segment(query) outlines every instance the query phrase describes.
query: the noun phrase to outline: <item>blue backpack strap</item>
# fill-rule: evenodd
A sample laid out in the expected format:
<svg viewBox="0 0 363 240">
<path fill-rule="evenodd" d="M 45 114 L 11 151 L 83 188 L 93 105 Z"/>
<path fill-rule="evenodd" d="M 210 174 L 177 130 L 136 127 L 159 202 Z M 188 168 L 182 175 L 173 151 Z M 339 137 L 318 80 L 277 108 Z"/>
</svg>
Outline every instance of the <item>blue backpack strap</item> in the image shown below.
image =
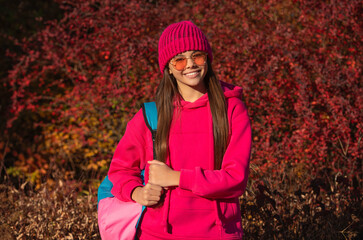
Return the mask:
<svg viewBox="0 0 363 240">
<path fill-rule="evenodd" d="M 154 159 L 156 158 L 155 145 L 156 133 L 158 120 L 158 116 L 156 104 L 155 102 L 147 102 L 142 104 L 142 107 L 144 119 L 147 126 L 151 132 L 152 136 L 153 146 L 153 155 Z M 142 211 L 135 227 L 138 228 L 144 212 L 146 208 L 145 206 L 142 206 Z M 142 175 L 144 175 L 144 170 L 142 170 Z M 135 235 L 135 240 L 138 238 Z"/>
<path fill-rule="evenodd" d="M 158 119 L 158 115 L 157 111 L 156 104 L 155 102 L 145 102 L 147 103 L 143 103 L 142 106 L 145 122 L 150 130 L 151 131 L 156 131 L 157 127 Z"/>
<path fill-rule="evenodd" d="M 152 134 L 153 146 L 153 156 L 155 160 L 156 158 L 155 145 L 156 133 L 158 120 L 158 116 L 156 104 L 155 102 L 147 102 L 142 104 L 143 113 L 146 125 L 148 127 Z"/>
</svg>

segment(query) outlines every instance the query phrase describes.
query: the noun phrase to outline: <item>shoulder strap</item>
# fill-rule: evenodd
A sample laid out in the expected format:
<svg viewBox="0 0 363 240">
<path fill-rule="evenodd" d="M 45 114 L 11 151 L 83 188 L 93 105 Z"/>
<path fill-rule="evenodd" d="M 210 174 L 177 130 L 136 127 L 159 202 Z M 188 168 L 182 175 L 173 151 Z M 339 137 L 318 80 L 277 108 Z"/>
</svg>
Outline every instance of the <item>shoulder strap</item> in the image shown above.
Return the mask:
<svg viewBox="0 0 363 240">
<path fill-rule="evenodd" d="M 155 102 L 145 102 L 147 103 L 143 103 L 142 106 L 145 122 L 150 130 L 151 131 L 156 131 L 157 128 L 158 116 L 157 110 Z"/>
<path fill-rule="evenodd" d="M 158 119 L 158 115 L 157 111 L 156 104 L 155 102 L 147 102 L 142 104 L 143 113 L 146 125 L 147 125 L 152 134 L 153 146 L 153 150 L 154 160 L 156 156 L 155 151 L 155 142 L 156 134 Z"/>
<path fill-rule="evenodd" d="M 158 116 L 156 104 L 155 102 L 147 102 L 142 104 L 143 114 L 145 122 L 150 131 L 151 131 L 153 144 L 153 154 L 154 160 L 156 157 L 155 147 L 156 129 L 157 131 Z M 136 225 L 136 229 L 137 229 L 140 223 L 143 214 L 146 207 L 142 205 L 142 211 Z M 144 174 L 144 170 L 142 170 L 142 177 Z"/>
</svg>

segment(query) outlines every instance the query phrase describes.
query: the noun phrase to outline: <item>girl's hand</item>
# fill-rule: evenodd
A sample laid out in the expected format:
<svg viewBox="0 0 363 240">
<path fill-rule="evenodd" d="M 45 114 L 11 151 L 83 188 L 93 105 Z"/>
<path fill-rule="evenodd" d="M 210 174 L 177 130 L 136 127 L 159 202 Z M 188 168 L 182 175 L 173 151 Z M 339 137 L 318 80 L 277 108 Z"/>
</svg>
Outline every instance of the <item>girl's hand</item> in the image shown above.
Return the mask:
<svg viewBox="0 0 363 240">
<path fill-rule="evenodd" d="M 179 184 L 180 177 L 180 173 L 179 171 L 175 171 L 173 170 L 168 166 L 166 164 L 156 160 L 148 161 L 149 165 L 150 163 L 149 172 L 149 183 L 163 187 L 178 186 Z"/>
<path fill-rule="evenodd" d="M 131 198 L 136 202 L 144 206 L 152 206 L 156 205 L 160 201 L 162 193 L 163 193 L 163 188 L 157 185 L 151 184 L 152 183 L 148 183 L 143 187 L 137 187 L 133 190 Z"/>
</svg>

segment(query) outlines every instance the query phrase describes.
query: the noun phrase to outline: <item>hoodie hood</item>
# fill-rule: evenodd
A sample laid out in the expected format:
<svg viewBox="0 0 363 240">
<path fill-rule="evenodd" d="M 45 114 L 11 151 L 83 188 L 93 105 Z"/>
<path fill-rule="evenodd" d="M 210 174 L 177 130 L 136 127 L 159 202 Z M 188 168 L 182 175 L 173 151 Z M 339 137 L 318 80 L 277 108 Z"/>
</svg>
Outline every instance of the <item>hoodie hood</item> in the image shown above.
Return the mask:
<svg viewBox="0 0 363 240">
<path fill-rule="evenodd" d="M 241 87 L 237 86 L 221 81 L 220 82 L 225 96 L 227 100 L 229 98 L 233 98 L 235 97 L 241 99 L 243 91 Z"/>
<path fill-rule="evenodd" d="M 233 98 L 237 98 L 241 99 L 242 97 L 242 92 L 243 92 L 242 88 L 222 81 L 220 81 L 222 89 L 224 93 L 226 99 Z M 196 108 L 206 106 L 208 102 L 208 93 L 206 93 L 197 100 L 194 102 L 189 102 L 182 99 L 180 101 L 181 106 L 185 109 L 187 108 L 188 109 Z"/>
</svg>

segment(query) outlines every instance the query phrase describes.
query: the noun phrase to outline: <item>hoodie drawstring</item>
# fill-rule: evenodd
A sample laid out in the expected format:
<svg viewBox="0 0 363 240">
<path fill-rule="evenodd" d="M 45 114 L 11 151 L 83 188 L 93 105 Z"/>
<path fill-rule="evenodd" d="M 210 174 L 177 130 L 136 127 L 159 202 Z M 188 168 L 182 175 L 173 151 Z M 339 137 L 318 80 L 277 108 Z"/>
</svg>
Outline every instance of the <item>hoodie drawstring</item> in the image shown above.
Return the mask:
<svg viewBox="0 0 363 240">
<path fill-rule="evenodd" d="M 215 200 L 215 213 L 216 221 L 216 225 L 221 226 L 222 226 L 222 220 L 221 222 L 219 211 L 220 213 L 219 208 L 219 204 L 218 200 Z"/>
<path fill-rule="evenodd" d="M 170 205 L 170 200 L 171 190 L 169 189 L 166 193 L 164 205 L 164 210 L 162 220 L 162 224 L 164 228 L 164 232 L 169 233 L 169 225 L 168 221 Z"/>
<path fill-rule="evenodd" d="M 220 216 L 220 209 L 219 211 L 220 206 L 218 200 L 215 200 L 215 215 L 216 221 L 215 223 L 218 227 L 220 231 L 220 235 L 222 238 L 222 222 Z"/>
<path fill-rule="evenodd" d="M 169 224 L 168 219 L 169 221 L 170 202 L 172 188 L 169 188 L 166 193 L 165 195 L 164 204 L 164 209 L 162 219 L 162 224 L 164 228 L 164 232 L 169 233 L 171 233 L 169 228 Z M 167 166 L 168 164 L 171 168 L 171 163 L 169 158 L 167 158 Z"/>
</svg>

